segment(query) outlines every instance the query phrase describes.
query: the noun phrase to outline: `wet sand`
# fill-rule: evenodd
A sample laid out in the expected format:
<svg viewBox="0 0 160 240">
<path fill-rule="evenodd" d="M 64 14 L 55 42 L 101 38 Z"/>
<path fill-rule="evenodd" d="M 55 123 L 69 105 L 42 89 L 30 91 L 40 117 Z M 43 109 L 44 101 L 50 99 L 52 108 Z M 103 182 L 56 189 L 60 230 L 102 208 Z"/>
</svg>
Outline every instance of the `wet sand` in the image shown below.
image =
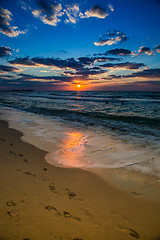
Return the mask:
<svg viewBox="0 0 160 240">
<path fill-rule="evenodd" d="M 132 239 L 155 240 L 160 240 L 160 201 L 149 198 L 145 198 L 139 194 L 132 192 L 122 190 L 110 182 L 110 178 L 105 181 L 94 173 L 78 169 L 66 169 L 58 168 L 48 164 L 44 159 L 45 152 L 27 143 L 21 141 L 22 133 L 16 130 L 8 128 L 8 123 L 0 120 L 0 217 L 0 240 L 51 240 L 55 239 L 88 240 L 128 240 Z M 114 181 L 120 181 L 115 178 Z"/>
</svg>

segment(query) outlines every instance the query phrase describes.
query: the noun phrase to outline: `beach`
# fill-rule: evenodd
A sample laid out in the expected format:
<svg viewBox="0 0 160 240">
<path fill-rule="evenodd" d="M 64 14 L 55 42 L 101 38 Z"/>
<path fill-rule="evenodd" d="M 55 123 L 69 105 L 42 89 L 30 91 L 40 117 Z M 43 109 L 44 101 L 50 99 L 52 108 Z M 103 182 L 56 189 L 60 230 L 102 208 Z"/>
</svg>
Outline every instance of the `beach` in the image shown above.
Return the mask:
<svg viewBox="0 0 160 240">
<path fill-rule="evenodd" d="M 160 0 L 146 1 L 114 1 L 95 0 L 91 1 L 69 0 L 60 1 L 48 0 L 0 0 L 0 34 L 1 38 L 0 53 L 0 240 L 154 240 L 160 240 L 160 40 L 159 24 L 160 20 Z"/>
<path fill-rule="evenodd" d="M 8 128 L 8 124 L 4 121 L 0 121 L 0 147 L 1 151 L 0 182 L 1 195 L 0 204 L 0 240 L 30 240 L 34 239 L 38 240 L 67 239 L 84 239 L 102 240 L 109 239 L 118 240 L 133 239 L 156 240 L 160 239 L 160 202 L 158 198 L 154 199 L 154 195 L 148 199 L 142 195 L 129 192 L 119 188 L 108 179 L 108 182 L 96 174 L 86 170 L 71 168 L 60 168 L 49 164 L 44 160 L 46 152 L 39 149 L 32 145 L 21 140 L 22 133 L 14 129 Z"/>
</svg>

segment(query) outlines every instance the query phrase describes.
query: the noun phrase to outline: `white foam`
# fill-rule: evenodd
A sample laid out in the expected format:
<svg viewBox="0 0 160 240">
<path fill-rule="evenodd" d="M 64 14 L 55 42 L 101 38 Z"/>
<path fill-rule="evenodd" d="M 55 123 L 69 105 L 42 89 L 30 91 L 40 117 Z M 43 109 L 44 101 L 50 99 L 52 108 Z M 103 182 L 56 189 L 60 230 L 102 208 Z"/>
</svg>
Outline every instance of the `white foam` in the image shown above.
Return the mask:
<svg viewBox="0 0 160 240">
<path fill-rule="evenodd" d="M 159 144 L 147 143 L 142 139 L 120 136 L 113 132 L 105 131 L 101 129 L 96 129 L 92 127 L 88 128 L 84 127 L 73 127 L 69 124 L 37 115 L 16 110 L 9 108 L 0 108 L 1 116 L 0 114 L 0 119 L 9 121 L 9 126 L 23 132 L 24 136 L 22 138 L 23 140 L 32 144 L 39 148 L 48 152 L 46 156 L 46 161 L 56 166 L 65 167 L 90 168 L 121 168 L 127 166 L 131 166 L 140 171 L 153 173 L 160 176 L 160 165 L 159 161 L 160 157 Z"/>
</svg>

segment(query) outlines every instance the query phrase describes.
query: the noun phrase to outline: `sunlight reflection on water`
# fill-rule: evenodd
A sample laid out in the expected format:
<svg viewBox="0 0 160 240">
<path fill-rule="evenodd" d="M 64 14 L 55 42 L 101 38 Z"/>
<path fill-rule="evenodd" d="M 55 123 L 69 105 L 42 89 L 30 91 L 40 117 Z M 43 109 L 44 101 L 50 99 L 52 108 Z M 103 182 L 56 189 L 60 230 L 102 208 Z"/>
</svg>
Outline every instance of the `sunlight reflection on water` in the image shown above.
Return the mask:
<svg viewBox="0 0 160 240">
<path fill-rule="evenodd" d="M 85 137 L 81 132 L 77 131 L 69 132 L 65 133 L 65 137 L 62 142 L 61 149 L 63 150 L 58 151 L 58 157 L 57 155 L 58 160 L 61 164 L 65 166 L 80 167 L 82 166 L 82 162 L 81 162 L 83 158 L 85 146 L 84 148 L 85 138 Z"/>
</svg>

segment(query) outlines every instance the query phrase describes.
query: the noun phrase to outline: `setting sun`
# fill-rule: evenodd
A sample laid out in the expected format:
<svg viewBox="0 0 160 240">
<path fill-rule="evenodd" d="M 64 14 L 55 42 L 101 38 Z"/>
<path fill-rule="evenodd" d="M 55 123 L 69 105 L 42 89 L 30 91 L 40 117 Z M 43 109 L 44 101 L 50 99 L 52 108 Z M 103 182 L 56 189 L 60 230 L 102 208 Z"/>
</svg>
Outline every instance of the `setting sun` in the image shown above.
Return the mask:
<svg viewBox="0 0 160 240">
<path fill-rule="evenodd" d="M 78 88 L 82 87 L 80 86 L 82 85 L 77 85 Z"/>
</svg>

